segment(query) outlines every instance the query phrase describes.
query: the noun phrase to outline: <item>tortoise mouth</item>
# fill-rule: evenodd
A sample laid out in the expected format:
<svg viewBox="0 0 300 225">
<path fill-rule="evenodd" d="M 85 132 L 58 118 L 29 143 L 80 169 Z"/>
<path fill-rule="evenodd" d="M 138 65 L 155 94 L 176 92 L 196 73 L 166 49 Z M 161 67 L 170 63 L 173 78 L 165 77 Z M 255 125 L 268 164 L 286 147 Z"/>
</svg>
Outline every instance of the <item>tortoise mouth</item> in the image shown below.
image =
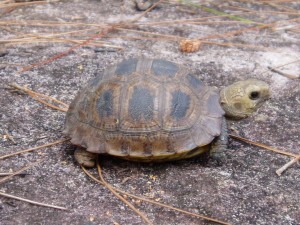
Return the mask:
<svg viewBox="0 0 300 225">
<path fill-rule="evenodd" d="M 221 104 L 223 109 L 225 112 L 225 116 L 235 120 L 242 119 L 248 117 L 251 113 L 248 114 L 248 113 L 243 112 L 243 110 L 241 110 L 242 104 L 238 103 L 235 103 L 233 107 L 231 107 L 225 104 Z"/>
</svg>

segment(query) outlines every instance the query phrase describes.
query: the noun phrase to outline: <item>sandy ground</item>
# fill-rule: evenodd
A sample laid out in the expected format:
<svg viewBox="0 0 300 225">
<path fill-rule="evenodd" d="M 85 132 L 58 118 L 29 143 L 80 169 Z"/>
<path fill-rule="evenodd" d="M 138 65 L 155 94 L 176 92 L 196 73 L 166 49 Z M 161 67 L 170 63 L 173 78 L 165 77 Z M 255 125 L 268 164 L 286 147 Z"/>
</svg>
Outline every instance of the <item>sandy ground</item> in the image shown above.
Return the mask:
<svg viewBox="0 0 300 225">
<path fill-rule="evenodd" d="M 179 51 L 178 42 L 162 39 L 142 40 L 119 38 L 102 38 L 124 49 L 120 51 L 110 47 L 83 46 L 64 57 L 22 73 L 17 72 L 21 68 L 47 59 L 70 48 L 74 44 L 66 43 L 39 43 L 35 41 L 25 44 L 3 44 L 2 40 L 11 40 L 22 37 L 26 34 L 51 34 L 89 28 L 91 26 L 33 26 L 29 25 L 7 26 L 2 21 L 17 21 L 24 24 L 30 20 L 41 20 L 97 24 L 123 22 L 140 14 L 130 2 L 89 0 L 83 1 L 70 0 L 47 4 L 20 7 L 0 15 L 0 86 L 0 135 L 0 155 L 61 139 L 65 114 L 49 108 L 27 96 L 12 92 L 6 89 L 8 83 L 15 82 L 56 98 L 69 104 L 82 86 L 91 78 L 102 72 L 105 68 L 120 61 L 125 58 L 141 56 L 166 59 L 186 65 L 206 83 L 220 87 L 241 79 L 252 77 L 261 79 L 269 83 L 272 91 L 272 98 L 254 115 L 241 121 L 230 121 L 229 125 L 234 132 L 249 139 L 264 143 L 300 155 L 300 80 L 290 79 L 268 70 L 268 66 L 275 67 L 300 59 L 300 34 L 285 27 L 294 23 L 281 22 L 299 17 L 300 3 L 285 4 L 294 10 L 295 14 L 280 14 L 264 13 L 264 11 L 285 11 L 272 5 L 233 3 L 232 5 L 246 7 L 261 13 L 243 14 L 243 16 L 257 22 L 269 23 L 278 22 L 277 29 L 266 29 L 249 31 L 229 37 L 205 38 L 206 41 L 231 42 L 253 46 L 248 48 L 226 47 L 204 44 L 197 53 L 186 54 Z M 110 157 L 100 157 L 106 180 L 113 185 L 136 195 L 142 195 L 193 212 L 202 214 L 234 224 L 260 224 L 293 225 L 300 224 L 300 180 L 299 163 L 291 167 L 280 177 L 274 172 L 292 158 L 231 139 L 228 148 L 228 162 L 224 165 L 218 166 L 200 157 L 194 159 L 158 164 L 133 163 Z M 67 207 L 69 212 L 37 206 L 11 199 L 0 197 L 0 224 L 89 224 L 143 224 L 142 220 L 110 193 L 107 189 L 88 178 L 73 159 L 74 147 L 68 142 L 49 148 L 0 161 L 0 173 L 19 169 L 45 156 L 44 162 L 27 171 L 27 175 L 16 177 L 0 185 L 0 191 L 38 201 Z M 229 23 L 227 24 L 183 24 L 163 26 L 142 26 L 132 29 L 191 38 L 200 38 L 255 26 L 243 23 Z M 138 21 L 145 22 L 216 16 L 201 9 L 177 5 L 163 4 Z M 134 203 L 155 224 L 212 224 L 214 223 L 140 202 Z M 279 69 L 289 74 L 300 75 L 299 61 Z M 112 31 L 109 36 L 138 36 L 139 34 L 127 31 Z M 93 30 L 83 34 L 79 39 L 86 40 L 98 31 Z M 5 130 L 15 139 L 15 145 L 6 137 Z M 221 1 L 211 1 L 210 7 L 216 8 Z M 233 19 L 223 18 L 221 20 L 234 21 Z M 225 8 L 230 4 L 223 4 Z"/>
</svg>

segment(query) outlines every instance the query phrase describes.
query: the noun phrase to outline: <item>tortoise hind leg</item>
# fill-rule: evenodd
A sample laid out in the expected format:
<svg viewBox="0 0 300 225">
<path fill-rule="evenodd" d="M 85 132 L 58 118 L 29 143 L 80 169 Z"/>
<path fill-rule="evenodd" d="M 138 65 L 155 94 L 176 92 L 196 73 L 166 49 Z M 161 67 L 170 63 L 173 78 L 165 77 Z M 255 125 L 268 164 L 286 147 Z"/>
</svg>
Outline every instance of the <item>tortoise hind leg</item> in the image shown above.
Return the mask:
<svg viewBox="0 0 300 225">
<path fill-rule="evenodd" d="M 81 165 L 87 167 L 95 167 L 98 154 L 92 153 L 87 151 L 83 148 L 79 147 L 77 147 L 74 153 L 74 156 L 77 162 Z"/>
<path fill-rule="evenodd" d="M 226 162 L 226 155 L 225 153 L 227 148 L 228 142 L 228 132 L 226 120 L 227 119 L 223 118 L 222 123 L 221 133 L 212 144 L 210 152 L 210 157 L 218 163 L 218 165 L 221 165 Z"/>
</svg>

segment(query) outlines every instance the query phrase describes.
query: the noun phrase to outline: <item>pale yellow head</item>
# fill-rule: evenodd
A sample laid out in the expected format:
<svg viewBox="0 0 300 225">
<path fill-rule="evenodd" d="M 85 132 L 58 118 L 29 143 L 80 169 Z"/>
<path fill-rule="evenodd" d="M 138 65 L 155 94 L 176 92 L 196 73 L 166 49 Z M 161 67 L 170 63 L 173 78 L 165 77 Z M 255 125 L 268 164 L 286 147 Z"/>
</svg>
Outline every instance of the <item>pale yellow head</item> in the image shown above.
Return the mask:
<svg viewBox="0 0 300 225">
<path fill-rule="evenodd" d="M 226 117 L 227 116 L 237 119 L 245 118 L 254 112 L 260 107 L 261 107 L 264 102 L 270 98 L 270 92 L 268 84 L 262 81 L 255 79 L 248 79 L 250 80 L 240 81 L 228 86 L 221 90 L 220 95 L 220 102 L 222 107 L 226 113 Z"/>
</svg>

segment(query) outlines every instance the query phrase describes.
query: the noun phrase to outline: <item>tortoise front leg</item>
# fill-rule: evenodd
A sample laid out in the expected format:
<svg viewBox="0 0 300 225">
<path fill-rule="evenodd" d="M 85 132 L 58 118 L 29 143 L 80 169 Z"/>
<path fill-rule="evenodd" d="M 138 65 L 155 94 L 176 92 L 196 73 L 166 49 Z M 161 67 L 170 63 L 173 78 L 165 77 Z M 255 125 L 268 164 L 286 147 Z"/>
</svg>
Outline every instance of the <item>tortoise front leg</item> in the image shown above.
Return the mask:
<svg viewBox="0 0 300 225">
<path fill-rule="evenodd" d="M 87 167 L 95 167 L 98 154 L 93 153 L 86 151 L 86 149 L 79 147 L 77 147 L 74 153 L 74 156 L 77 162 L 81 165 Z"/>
<path fill-rule="evenodd" d="M 210 157 L 216 161 L 217 161 L 218 165 L 222 165 L 225 161 L 226 163 L 226 151 L 228 143 L 228 132 L 227 123 L 225 118 L 223 118 L 222 123 L 221 133 L 212 144 L 210 152 Z"/>
</svg>

